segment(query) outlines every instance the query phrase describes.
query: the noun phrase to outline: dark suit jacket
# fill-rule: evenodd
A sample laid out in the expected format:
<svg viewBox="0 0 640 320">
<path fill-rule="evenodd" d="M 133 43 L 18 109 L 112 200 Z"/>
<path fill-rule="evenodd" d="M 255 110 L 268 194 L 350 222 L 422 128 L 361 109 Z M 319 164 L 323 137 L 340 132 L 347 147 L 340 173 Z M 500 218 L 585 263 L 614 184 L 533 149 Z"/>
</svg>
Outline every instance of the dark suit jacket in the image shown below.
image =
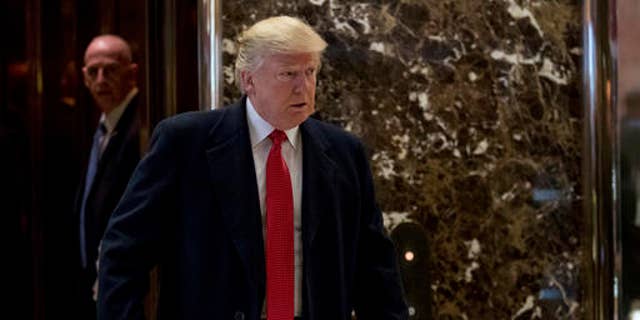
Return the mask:
<svg viewBox="0 0 640 320">
<path fill-rule="evenodd" d="M 85 217 L 88 266 L 84 274 L 89 290 L 96 277 L 95 263 L 98 255 L 97 249 L 110 216 L 118 203 L 136 166 L 140 159 L 140 138 L 139 134 L 140 126 L 137 104 L 137 97 L 134 97 L 124 111 L 115 128 L 112 136 L 99 161 L 97 170 L 86 203 Z M 75 212 L 79 226 L 80 209 L 82 202 L 87 167 L 85 167 L 76 197 Z M 80 251 L 78 247 L 78 258 Z"/>
<path fill-rule="evenodd" d="M 102 247 L 98 309 L 99 319 L 138 319 L 143 317 L 143 299 L 148 287 L 148 270 L 160 263 L 159 319 L 259 319 L 265 294 L 265 261 L 258 191 L 243 97 L 240 102 L 224 109 L 207 112 L 182 114 L 161 122 L 155 130 L 150 151 L 137 168 L 123 198 L 109 222 Z M 384 234 L 380 211 L 375 204 L 372 180 L 366 155 L 359 141 L 342 130 L 309 118 L 300 127 L 303 144 L 302 234 L 303 248 L 303 317 L 307 320 L 331 320 L 350 319 L 353 308 L 360 319 L 406 319 L 407 313 L 399 278 L 393 244 Z"/>
</svg>

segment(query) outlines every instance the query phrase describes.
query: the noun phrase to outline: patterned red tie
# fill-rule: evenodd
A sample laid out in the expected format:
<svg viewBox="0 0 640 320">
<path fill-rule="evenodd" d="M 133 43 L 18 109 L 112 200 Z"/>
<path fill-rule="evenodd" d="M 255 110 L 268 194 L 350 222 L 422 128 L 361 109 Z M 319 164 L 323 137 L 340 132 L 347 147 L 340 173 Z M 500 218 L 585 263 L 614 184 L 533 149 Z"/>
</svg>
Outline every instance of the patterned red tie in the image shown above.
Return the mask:
<svg viewBox="0 0 640 320">
<path fill-rule="evenodd" d="M 267 294 L 267 320 L 292 320 L 294 316 L 294 245 L 293 210 L 293 196 L 290 175 L 286 163 L 282 157 L 281 144 L 287 138 L 282 130 L 275 130 L 268 136 L 273 143 L 268 156 L 266 168 L 266 193 L 267 241 L 266 246 L 267 282 L 266 286 Z"/>
</svg>

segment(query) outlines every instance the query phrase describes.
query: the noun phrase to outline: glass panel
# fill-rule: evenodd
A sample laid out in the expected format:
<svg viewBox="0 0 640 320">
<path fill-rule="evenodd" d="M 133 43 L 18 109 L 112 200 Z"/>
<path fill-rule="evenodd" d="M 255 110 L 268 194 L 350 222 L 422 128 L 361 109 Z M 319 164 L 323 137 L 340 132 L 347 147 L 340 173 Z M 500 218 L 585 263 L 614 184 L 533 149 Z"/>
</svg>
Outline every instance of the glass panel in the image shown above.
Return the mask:
<svg viewBox="0 0 640 320">
<path fill-rule="evenodd" d="M 30 236 L 33 221 L 28 214 L 30 198 L 29 193 L 32 186 L 28 178 L 30 174 L 29 151 L 30 153 L 28 120 L 29 114 L 30 69 L 28 62 L 28 40 L 26 36 L 27 17 L 24 13 L 28 6 L 27 1 L 3 1 L 0 5 L 0 30 L 11 30 L 11 32 L 3 32 L 4 45 L 0 52 L 0 151 L 0 198 L 2 202 L 0 206 L 2 231 L 3 235 L 10 240 L 6 247 L 5 260 L 11 259 L 11 263 L 6 263 L 7 274 L 12 274 L 5 289 L 11 293 L 3 304 L 7 307 L 5 314 L 17 314 L 18 319 L 32 317 L 36 314 L 34 300 L 38 298 L 34 294 L 33 263 L 39 259 L 32 257 L 33 243 Z"/>
<path fill-rule="evenodd" d="M 619 74 L 618 89 L 620 99 L 618 100 L 620 133 L 620 181 L 621 187 L 620 210 L 620 222 L 622 258 L 621 315 L 623 319 L 640 319 L 640 264 L 640 197 L 638 193 L 640 186 L 640 65 L 640 43 L 637 39 L 637 31 L 640 27 L 640 2 L 629 0 L 618 1 L 618 18 L 619 56 L 618 60 Z"/>
</svg>

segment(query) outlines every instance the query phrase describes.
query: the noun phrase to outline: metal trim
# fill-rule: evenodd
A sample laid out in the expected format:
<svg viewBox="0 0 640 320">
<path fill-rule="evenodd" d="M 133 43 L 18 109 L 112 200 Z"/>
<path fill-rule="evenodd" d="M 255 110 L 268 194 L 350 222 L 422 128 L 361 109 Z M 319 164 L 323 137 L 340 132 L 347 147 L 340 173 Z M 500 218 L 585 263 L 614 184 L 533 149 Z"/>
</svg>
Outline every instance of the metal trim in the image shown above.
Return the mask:
<svg viewBox="0 0 640 320">
<path fill-rule="evenodd" d="M 164 109 L 165 115 L 173 115 L 177 113 L 177 76 L 176 63 L 177 59 L 176 46 L 176 19 L 175 15 L 176 9 L 176 0 L 166 0 L 163 4 L 162 35 L 163 35 L 162 47 L 163 53 L 163 61 L 166 67 L 164 70 L 164 89 L 163 93 L 164 97 Z"/>
</svg>

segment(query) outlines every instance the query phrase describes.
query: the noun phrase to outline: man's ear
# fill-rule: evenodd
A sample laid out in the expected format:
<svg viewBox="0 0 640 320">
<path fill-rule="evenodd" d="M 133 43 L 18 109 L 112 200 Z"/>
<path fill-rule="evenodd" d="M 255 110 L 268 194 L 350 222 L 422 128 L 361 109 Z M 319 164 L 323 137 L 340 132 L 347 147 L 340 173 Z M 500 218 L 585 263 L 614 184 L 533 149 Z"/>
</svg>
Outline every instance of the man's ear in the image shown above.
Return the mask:
<svg viewBox="0 0 640 320">
<path fill-rule="evenodd" d="M 138 68 L 138 64 L 134 63 L 131 63 L 129 66 L 130 70 L 132 73 L 134 77 L 136 77 L 138 72 L 139 66 Z"/>
<path fill-rule="evenodd" d="M 242 70 L 240 74 L 242 88 L 247 95 L 251 95 L 254 91 L 255 90 L 254 86 L 254 82 L 253 75 L 252 73 L 246 70 Z"/>
<path fill-rule="evenodd" d="M 128 68 L 129 68 L 129 72 L 130 80 L 133 84 L 134 86 L 137 82 L 138 72 L 139 68 L 137 64 L 135 63 L 131 63 Z"/>
</svg>

